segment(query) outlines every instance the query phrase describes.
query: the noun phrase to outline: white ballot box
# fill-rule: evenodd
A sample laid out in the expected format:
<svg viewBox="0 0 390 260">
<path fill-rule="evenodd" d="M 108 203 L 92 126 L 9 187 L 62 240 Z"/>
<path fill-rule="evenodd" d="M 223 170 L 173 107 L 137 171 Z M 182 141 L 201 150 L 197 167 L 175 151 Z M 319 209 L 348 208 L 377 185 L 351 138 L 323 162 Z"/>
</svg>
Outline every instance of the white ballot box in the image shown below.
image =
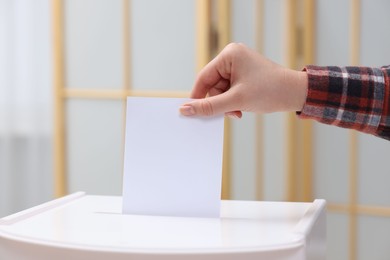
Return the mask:
<svg viewBox="0 0 390 260">
<path fill-rule="evenodd" d="M 200 218 L 130 215 L 122 215 L 122 198 L 111 196 L 92 196 L 79 192 L 0 219 L 0 259 L 41 259 L 105 259 L 174 260 L 179 259 L 186 260 L 205 259 L 244 260 L 261 259 L 274 260 L 317 260 L 326 258 L 326 231 L 325 200 L 316 200 L 312 203 L 271 202 L 253 201 L 221 201 L 221 218 Z"/>
</svg>

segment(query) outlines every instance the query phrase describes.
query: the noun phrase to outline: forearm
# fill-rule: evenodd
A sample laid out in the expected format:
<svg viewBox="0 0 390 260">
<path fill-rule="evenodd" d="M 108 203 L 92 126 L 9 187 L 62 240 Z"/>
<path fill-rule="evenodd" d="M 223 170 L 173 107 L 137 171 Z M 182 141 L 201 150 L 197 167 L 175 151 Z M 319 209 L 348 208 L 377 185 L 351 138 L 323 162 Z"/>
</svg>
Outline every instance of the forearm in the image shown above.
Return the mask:
<svg viewBox="0 0 390 260">
<path fill-rule="evenodd" d="M 329 67 L 307 66 L 305 69 L 308 75 L 308 89 L 306 101 L 301 112 L 298 113 L 300 118 L 309 118 L 324 123 L 352 129 L 371 134 L 390 140 L 390 107 L 389 103 L 390 93 L 390 83 L 389 79 L 390 71 L 390 67 L 384 68 L 354 67 Z"/>
</svg>

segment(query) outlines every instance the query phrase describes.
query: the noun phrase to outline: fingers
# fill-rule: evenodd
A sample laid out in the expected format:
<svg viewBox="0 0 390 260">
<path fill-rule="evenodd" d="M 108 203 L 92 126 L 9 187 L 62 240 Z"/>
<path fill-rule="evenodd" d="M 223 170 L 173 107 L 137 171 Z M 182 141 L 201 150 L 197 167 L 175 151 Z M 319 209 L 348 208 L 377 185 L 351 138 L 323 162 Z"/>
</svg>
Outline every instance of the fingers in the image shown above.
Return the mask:
<svg viewBox="0 0 390 260">
<path fill-rule="evenodd" d="M 191 94 L 191 98 L 204 98 L 210 90 L 216 88 L 222 90 L 221 93 L 224 92 L 228 87 L 230 83 L 230 77 L 231 63 L 229 60 L 229 55 L 227 55 L 223 52 L 222 52 L 204 67 L 199 73 L 196 80 Z"/>
<path fill-rule="evenodd" d="M 199 116 L 208 116 L 227 113 L 225 114 L 228 116 L 236 118 L 241 118 L 242 114 L 240 110 L 240 104 L 235 97 L 236 93 L 232 91 L 231 87 L 233 67 L 234 60 L 237 58 L 237 54 L 243 51 L 244 46 L 237 44 L 229 44 L 222 52 L 202 69 L 198 75 L 193 89 L 191 94 L 191 98 L 198 99 L 181 106 L 179 110 L 183 115 L 190 116 L 198 115 Z M 210 97 L 205 98 L 208 94 Z"/>
<path fill-rule="evenodd" d="M 179 110 L 182 115 L 189 116 L 209 116 L 227 113 L 228 116 L 239 118 L 242 116 L 241 112 L 234 109 L 234 102 L 232 102 L 232 95 L 226 91 L 225 93 L 218 95 L 202 99 L 198 99 L 191 102 L 185 104 L 180 107 Z"/>
</svg>

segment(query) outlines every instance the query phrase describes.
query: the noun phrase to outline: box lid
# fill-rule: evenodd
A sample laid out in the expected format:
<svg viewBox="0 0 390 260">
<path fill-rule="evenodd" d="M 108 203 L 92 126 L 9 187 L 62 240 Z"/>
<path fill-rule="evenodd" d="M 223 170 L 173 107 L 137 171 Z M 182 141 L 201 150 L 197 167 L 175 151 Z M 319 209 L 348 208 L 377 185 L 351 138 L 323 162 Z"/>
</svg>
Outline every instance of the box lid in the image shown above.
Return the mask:
<svg viewBox="0 0 390 260">
<path fill-rule="evenodd" d="M 316 200 L 312 203 L 270 202 L 248 201 L 221 201 L 221 218 L 203 218 L 169 217 L 134 215 L 122 215 L 122 197 L 106 196 L 91 196 L 78 192 L 7 217 L 0 220 L 0 238 L 16 240 L 50 246 L 56 246 L 91 250 L 152 253 L 167 252 L 184 252 L 188 253 L 213 252 L 265 251 L 286 248 L 299 247 L 304 243 L 305 237 L 325 206 L 325 200 Z"/>
</svg>

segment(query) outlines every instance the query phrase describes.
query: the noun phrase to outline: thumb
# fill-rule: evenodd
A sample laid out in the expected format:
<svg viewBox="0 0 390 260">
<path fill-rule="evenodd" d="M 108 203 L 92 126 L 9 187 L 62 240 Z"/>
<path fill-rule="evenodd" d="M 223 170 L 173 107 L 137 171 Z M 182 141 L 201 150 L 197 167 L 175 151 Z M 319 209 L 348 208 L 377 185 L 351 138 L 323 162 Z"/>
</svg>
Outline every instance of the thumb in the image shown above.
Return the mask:
<svg viewBox="0 0 390 260">
<path fill-rule="evenodd" d="M 231 96 L 227 92 L 222 94 L 214 96 L 201 99 L 197 99 L 188 103 L 182 105 L 179 109 L 180 113 L 185 116 L 210 116 L 214 115 L 223 114 L 229 112 L 235 111 L 234 104 L 231 100 Z"/>
</svg>

